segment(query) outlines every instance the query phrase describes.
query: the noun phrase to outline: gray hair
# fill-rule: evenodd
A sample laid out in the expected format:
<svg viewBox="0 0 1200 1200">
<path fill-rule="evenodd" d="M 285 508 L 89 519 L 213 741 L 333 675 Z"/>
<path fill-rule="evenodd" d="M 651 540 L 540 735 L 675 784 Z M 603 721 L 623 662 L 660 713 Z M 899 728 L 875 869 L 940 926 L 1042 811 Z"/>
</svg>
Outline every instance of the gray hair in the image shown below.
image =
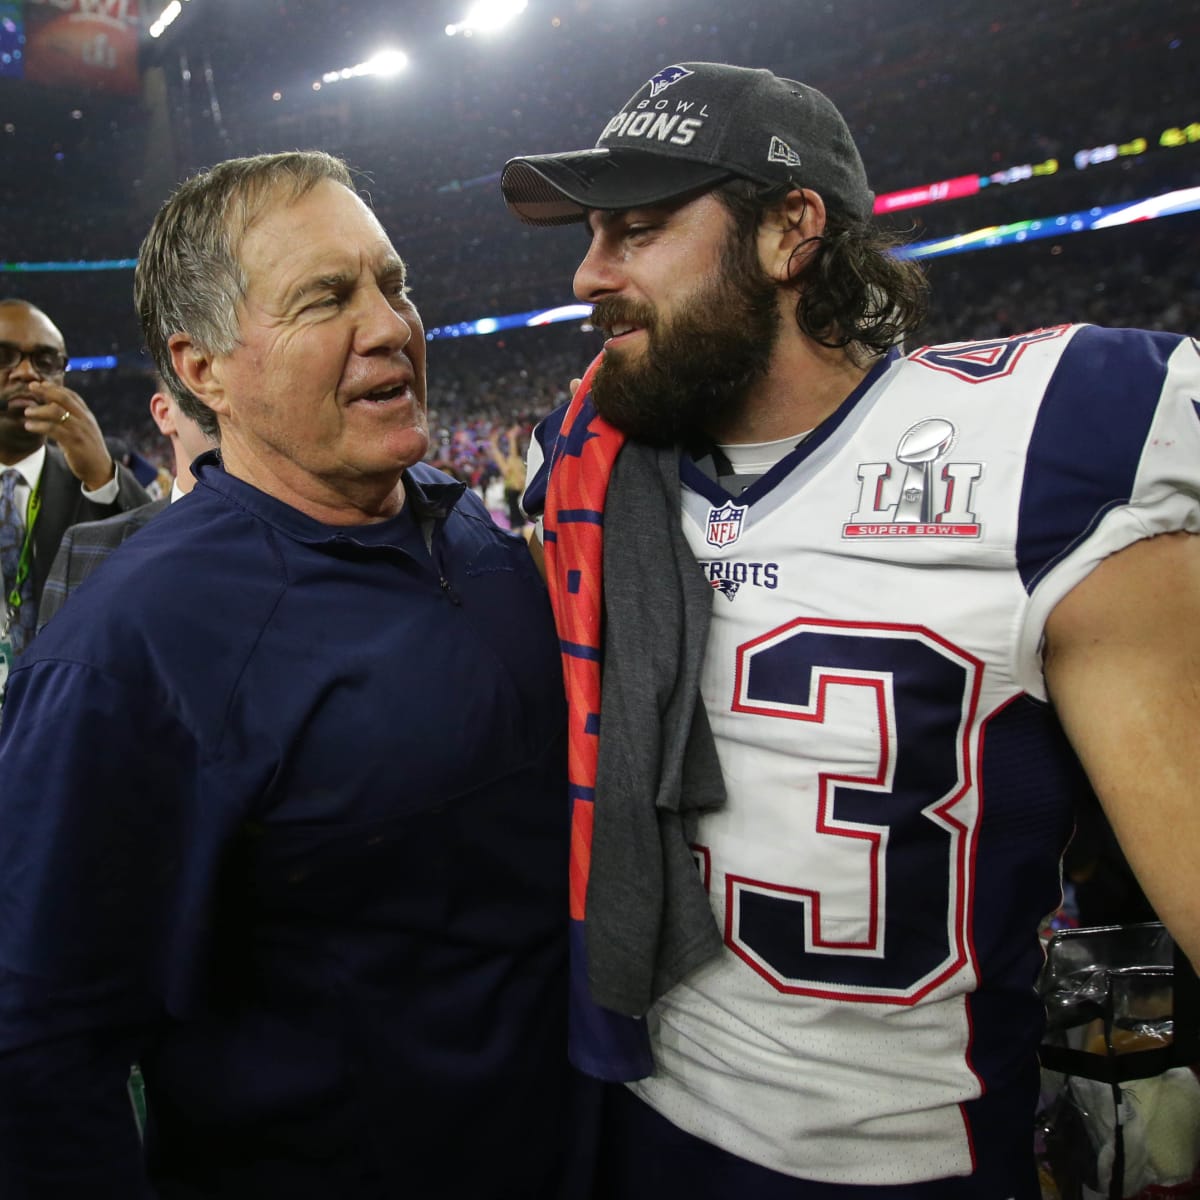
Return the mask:
<svg viewBox="0 0 1200 1200">
<path fill-rule="evenodd" d="M 238 306 L 246 294 L 247 280 L 238 255 L 244 235 L 269 201 L 279 196 L 292 203 L 327 179 L 353 190 L 351 172 L 342 160 L 320 151 L 296 151 L 227 160 L 184 181 L 159 210 L 141 247 L 134 278 L 134 298 L 147 345 L 156 367 L 183 411 L 210 437 L 220 437 L 216 414 L 189 391 L 174 369 L 168 340 L 176 333 L 185 332 L 205 354 L 229 354 L 239 342 Z"/>
</svg>

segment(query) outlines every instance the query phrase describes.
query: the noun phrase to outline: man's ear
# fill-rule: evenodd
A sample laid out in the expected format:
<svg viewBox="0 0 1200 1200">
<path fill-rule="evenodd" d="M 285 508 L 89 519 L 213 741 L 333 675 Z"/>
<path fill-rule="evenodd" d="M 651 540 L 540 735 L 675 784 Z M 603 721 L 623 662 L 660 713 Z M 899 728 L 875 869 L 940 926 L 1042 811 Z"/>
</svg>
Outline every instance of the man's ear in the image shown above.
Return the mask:
<svg viewBox="0 0 1200 1200">
<path fill-rule="evenodd" d="M 761 266 L 768 276 L 782 284 L 793 282 L 801 274 L 817 248 L 826 223 L 826 210 L 822 198 L 812 189 L 792 189 L 779 204 L 765 213 L 758 231 L 758 247 Z"/>
<path fill-rule="evenodd" d="M 218 373 L 214 371 L 214 356 L 197 345 L 189 334 L 180 332 L 173 335 L 167 340 L 174 369 L 179 378 L 191 393 L 215 412 L 222 415 L 228 412 L 228 407 Z"/>
<path fill-rule="evenodd" d="M 149 405 L 151 416 L 162 435 L 168 437 L 174 436 L 176 432 L 173 407 L 169 398 L 162 392 L 155 392 L 150 399 Z"/>
</svg>

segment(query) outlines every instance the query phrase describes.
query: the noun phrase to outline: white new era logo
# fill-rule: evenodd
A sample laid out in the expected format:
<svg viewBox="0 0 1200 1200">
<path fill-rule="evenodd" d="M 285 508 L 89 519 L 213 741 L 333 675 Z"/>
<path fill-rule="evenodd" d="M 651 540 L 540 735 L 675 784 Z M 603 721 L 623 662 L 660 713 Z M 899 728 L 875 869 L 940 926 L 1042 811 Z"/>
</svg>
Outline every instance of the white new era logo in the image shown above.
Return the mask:
<svg viewBox="0 0 1200 1200">
<path fill-rule="evenodd" d="M 799 167 L 801 163 L 800 156 L 788 145 L 777 136 L 773 136 L 771 142 L 768 155 L 768 161 L 784 164 L 790 166 Z"/>
</svg>

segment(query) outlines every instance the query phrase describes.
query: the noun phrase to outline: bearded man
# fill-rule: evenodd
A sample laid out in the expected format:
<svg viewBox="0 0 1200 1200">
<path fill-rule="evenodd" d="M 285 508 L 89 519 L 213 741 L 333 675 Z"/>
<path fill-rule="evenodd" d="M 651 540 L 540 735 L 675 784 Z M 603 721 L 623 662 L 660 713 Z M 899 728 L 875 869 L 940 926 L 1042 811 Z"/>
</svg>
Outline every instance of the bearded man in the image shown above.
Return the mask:
<svg viewBox="0 0 1200 1200">
<path fill-rule="evenodd" d="M 657 71 L 606 124 L 595 149 L 514 159 L 501 177 L 507 205 L 530 225 L 584 222 L 590 241 L 574 281 L 606 343 L 571 402 L 540 427 L 524 505 L 539 516 L 570 701 L 576 1064 L 607 1081 L 598 1199 L 783 1200 L 1037 1200 L 1031 1133 L 1038 1090 L 1040 920 L 1060 903 L 1060 858 L 1090 778 L 1150 899 L 1194 961 L 1200 957 L 1200 807 L 1194 803 L 1194 731 L 1200 723 L 1200 354 L 1187 336 L 1074 325 L 902 353 L 896 346 L 921 320 L 924 281 L 874 226 L 865 170 L 842 116 L 820 91 L 762 70 L 686 62 Z"/>
</svg>

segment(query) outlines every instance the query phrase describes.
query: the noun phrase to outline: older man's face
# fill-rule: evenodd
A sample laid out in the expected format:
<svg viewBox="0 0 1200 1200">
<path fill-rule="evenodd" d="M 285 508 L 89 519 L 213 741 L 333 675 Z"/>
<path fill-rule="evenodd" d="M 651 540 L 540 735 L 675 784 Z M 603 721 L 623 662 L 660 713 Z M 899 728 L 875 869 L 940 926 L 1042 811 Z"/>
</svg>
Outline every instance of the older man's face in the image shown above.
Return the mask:
<svg viewBox="0 0 1200 1200">
<path fill-rule="evenodd" d="M 342 186 L 326 179 L 297 201 L 268 203 L 242 237 L 239 257 L 247 278 L 247 292 L 239 311 L 240 343 L 230 354 L 215 357 L 212 368 L 228 410 L 221 417 L 223 451 L 230 469 L 259 488 L 301 508 L 357 505 L 398 482 L 400 470 L 420 460 L 427 448 L 424 327 L 406 292 L 404 266 L 376 218 L 358 197 Z"/>
</svg>

